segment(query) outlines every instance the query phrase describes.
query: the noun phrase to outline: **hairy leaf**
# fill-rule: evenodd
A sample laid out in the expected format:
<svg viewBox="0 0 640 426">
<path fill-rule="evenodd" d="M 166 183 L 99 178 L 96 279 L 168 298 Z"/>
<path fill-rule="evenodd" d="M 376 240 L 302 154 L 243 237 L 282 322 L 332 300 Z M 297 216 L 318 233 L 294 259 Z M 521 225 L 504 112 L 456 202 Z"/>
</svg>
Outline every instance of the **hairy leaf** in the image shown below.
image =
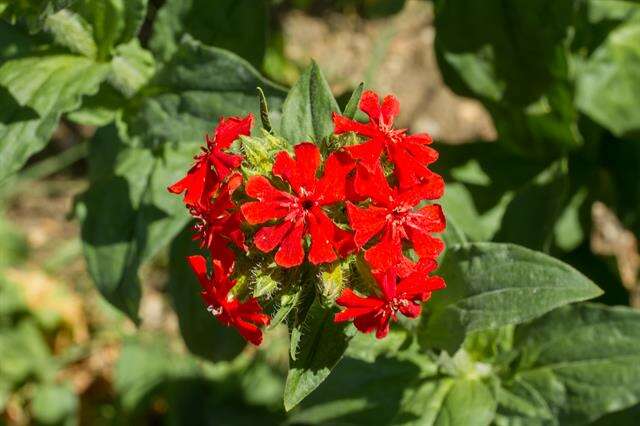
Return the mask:
<svg viewBox="0 0 640 426">
<path fill-rule="evenodd" d="M 520 360 L 514 380 L 524 383 L 543 398 L 560 424 L 584 424 L 605 414 L 630 407 L 640 402 L 640 319 L 640 313 L 625 307 L 610 307 L 592 304 L 579 304 L 560 308 L 526 325 L 519 326 L 516 330 L 514 348 L 520 352 Z"/>
<path fill-rule="evenodd" d="M 423 316 L 419 330 L 421 344 L 428 347 L 444 348 L 452 352 L 460 345 L 466 333 L 476 330 L 495 328 L 510 324 L 517 324 L 537 317 L 557 307 L 570 303 L 589 299 L 599 295 L 603 292 L 588 279 L 570 266 L 548 256 L 516 245 L 492 243 L 474 243 L 449 247 L 438 272 L 447 281 L 447 289 L 435 294 L 426 306 L 427 314 Z"/>
<path fill-rule="evenodd" d="M 344 323 L 338 324 L 333 322 L 334 311 L 323 306 L 320 300 L 316 298 L 303 319 L 292 332 L 298 334 L 297 338 L 291 337 L 292 351 L 295 355 L 290 361 L 290 365 L 285 387 L 284 400 L 285 409 L 289 410 L 294 407 L 325 380 L 342 357 L 353 334 L 353 329 Z"/>
<path fill-rule="evenodd" d="M 290 91 L 283 106 L 283 112 L 281 128 L 282 135 L 292 145 L 305 141 L 312 141 L 319 145 L 324 139 L 333 133 L 332 112 L 339 112 L 339 108 L 332 94 L 328 85 L 317 64 L 312 63 L 305 71 Z"/>
</svg>

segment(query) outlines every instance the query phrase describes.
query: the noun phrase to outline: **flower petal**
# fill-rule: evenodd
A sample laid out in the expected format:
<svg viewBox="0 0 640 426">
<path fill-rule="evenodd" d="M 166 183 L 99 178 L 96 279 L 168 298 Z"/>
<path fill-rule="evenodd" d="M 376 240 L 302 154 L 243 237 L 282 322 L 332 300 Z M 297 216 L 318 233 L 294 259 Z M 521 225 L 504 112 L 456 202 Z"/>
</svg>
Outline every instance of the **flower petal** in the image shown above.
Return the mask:
<svg viewBox="0 0 640 426">
<path fill-rule="evenodd" d="M 358 207 L 349 202 L 346 203 L 347 210 L 347 214 L 350 226 L 355 231 L 354 240 L 358 248 L 362 248 L 366 243 L 383 229 L 386 223 L 386 217 L 389 211 L 385 208 L 372 206 L 365 208 Z"/>
<path fill-rule="evenodd" d="M 211 171 L 207 160 L 203 157 L 199 157 L 193 167 L 190 169 L 185 177 L 168 187 L 169 191 L 175 194 L 179 194 L 185 191 L 184 199 L 184 203 L 189 206 L 195 206 L 201 204 L 206 201 L 207 193 L 211 194 L 217 185 L 218 181 L 216 177 Z"/>
<path fill-rule="evenodd" d="M 315 193 L 316 199 L 320 205 L 328 205 L 340 201 L 344 201 L 346 197 L 346 177 L 351 171 L 355 165 L 350 156 L 342 152 L 334 152 L 329 156 L 325 162 L 323 177 L 318 181 Z"/>
<path fill-rule="evenodd" d="M 395 96 L 390 94 L 390 95 L 385 96 L 380 109 L 381 115 L 382 120 L 386 126 L 391 127 L 393 124 L 400 111 L 400 104 L 398 100 Z"/>
<path fill-rule="evenodd" d="M 338 135 L 345 133 L 352 132 L 369 138 L 380 137 L 380 132 L 376 124 L 364 124 L 340 115 L 334 112 L 332 116 L 334 124 L 334 133 Z"/>
<path fill-rule="evenodd" d="M 446 225 L 446 220 L 441 206 L 437 204 L 431 204 L 423 207 L 411 215 L 411 226 L 420 231 L 425 232 L 444 232 Z"/>
<path fill-rule="evenodd" d="M 358 145 L 348 146 L 344 148 L 351 156 L 354 160 L 358 160 L 368 171 L 373 171 L 378 164 L 384 145 L 383 141 L 380 138 L 376 137 Z"/>
<path fill-rule="evenodd" d="M 425 258 L 433 259 L 437 258 L 444 249 L 444 244 L 442 240 L 434 237 L 425 232 L 421 232 L 413 228 L 410 228 L 409 233 L 409 238 L 410 238 L 414 249 L 419 256 Z"/>
<path fill-rule="evenodd" d="M 206 260 L 203 256 L 199 255 L 187 256 L 187 260 L 191 268 L 196 275 L 203 289 L 209 288 L 209 280 L 207 276 L 207 267 Z"/>
<path fill-rule="evenodd" d="M 226 153 L 221 151 L 216 150 L 211 152 L 209 156 L 211 162 L 214 168 L 219 179 L 223 179 L 229 175 L 233 170 L 239 168 L 242 162 L 243 157 L 239 155 Z"/>
<path fill-rule="evenodd" d="M 281 243 L 284 237 L 291 228 L 293 223 L 289 221 L 284 221 L 283 223 L 273 226 L 266 226 L 261 228 L 254 236 L 253 240 L 256 247 L 263 252 L 267 253 L 271 251 Z"/>
<path fill-rule="evenodd" d="M 365 90 L 362 94 L 359 104 L 360 110 L 364 112 L 368 116 L 370 120 L 377 125 L 379 124 L 382 118 L 382 112 L 380 107 L 380 103 L 379 96 L 374 92 L 369 90 Z"/>
<path fill-rule="evenodd" d="M 213 142 L 218 149 L 228 148 L 241 135 L 249 135 L 250 133 L 254 117 L 250 112 L 245 118 L 237 117 L 224 117 L 220 119 L 216 128 Z"/>
<path fill-rule="evenodd" d="M 300 220 L 295 223 L 290 231 L 284 238 L 275 256 L 275 262 L 282 267 L 288 268 L 300 265 L 304 259 L 304 251 L 302 241 L 305 226 L 303 221 Z"/>
<path fill-rule="evenodd" d="M 406 304 L 401 304 L 398 309 L 404 315 L 408 318 L 416 318 L 420 315 L 421 311 L 421 304 L 417 303 L 410 302 Z M 427 296 L 423 301 L 429 297 Z"/>
<path fill-rule="evenodd" d="M 241 206 L 241 212 L 249 224 L 254 225 L 263 223 L 273 219 L 283 218 L 291 211 L 280 202 L 264 201 L 258 201 L 256 202 L 247 202 Z"/>
<path fill-rule="evenodd" d="M 374 168 L 370 171 L 360 164 L 357 165 L 354 186 L 357 193 L 365 197 L 369 197 L 376 202 L 377 205 L 386 206 L 391 206 L 391 202 L 393 193 L 389 184 L 379 163 L 377 163 Z"/>
<path fill-rule="evenodd" d="M 240 319 L 235 319 L 232 323 L 242 337 L 247 341 L 251 343 L 256 346 L 258 346 L 262 343 L 263 335 L 261 330 L 255 325 Z"/>
<path fill-rule="evenodd" d="M 308 213 L 309 228 L 311 237 L 311 245 L 308 258 L 311 263 L 315 265 L 332 262 L 337 259 L 332 240 L 335 225 L 320 208 L 316 207 Z"/>
<path fill-rule="evenodd" d="M 400 276 L 404 276 L 413 271 L 414 265 L 406 258 L 402 252 L 402 246 L 400 238 L 396 236 L 392 236 L 390 232 L 386 232 L 380 241 L 365 252 L 365 260 L 370 264 L 373 273 L 380 272 L 392 269 Z"/>
<path fill-rule="evenodd" d="M 317 180 L 316 175 L 322 160 L 319 149 L 315 144 L 308 142 L 303 142 L 294 146 L 296 168 L 295 171 L 297 178 L 301 186 L 311 192 L 315 190 L 315 185 Z"/>
<path fill-rule="evenodd" d="M 293 197 L 289 194 L 274 187 L 265 176 L 251 176 L 248 181 L 245 187 L 245 191 L 248 196 L 259 199 L 261 201 L 269 200 L 270 201 L 291 200 Z"/>
</svg>

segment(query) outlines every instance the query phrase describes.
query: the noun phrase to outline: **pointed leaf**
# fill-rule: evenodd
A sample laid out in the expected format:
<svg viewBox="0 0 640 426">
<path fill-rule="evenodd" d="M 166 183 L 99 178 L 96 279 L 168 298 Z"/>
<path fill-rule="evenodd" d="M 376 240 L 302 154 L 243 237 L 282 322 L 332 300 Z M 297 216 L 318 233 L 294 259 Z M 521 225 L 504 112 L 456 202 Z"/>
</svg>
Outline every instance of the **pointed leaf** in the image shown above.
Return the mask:
<svg viewBox="0 0 640 426">
<path fill-rule="evenodd" d="M 343 116 L 353 119 L 357 113 L 360 101 L 364 88 L 364 84 L 365 83 L 361 82 L 354 91 L 344 109 Z"/>
<path fill-rule="evenodd" d="M 516 329 L 514 347 L 520 354 L 520 360 L 514 380 L 525 384 L 542 397 L 560 424 L 585 424 L 605 414 L 630 407 L 640 403 L 640 312 L 624 307 L 611 307 L 593 304 L 578 304 L 560 308 Z"/>
<path fill-rule="evenodd" d="M 166 191 L 167 184 L 178 180 L 188 168 L 197 147 L 186 145 L 165 145 L 157 158 L 147 149 L 127 147 L 119 138 L 113 125 L 99 131 L 90 145 L 89 163 L 90 171 L 90 187 L 82 197 L 78 206 L 82 227 L 82 236 L 88 269 L 98 288 L 105 298 L 136 321 L 140 292 L 137 272 L 140 264 L 166 245 L 187 224 L 189 217 L 180 199 Z"/>
<path fill-rule="evenodd" d="M 304 141 L 310 141 L 319 144 L 325 138 L 333 133 L 332 112 L 339 112 L 339 108 L 324 77 L 315 61 L 305 71 L 290 91 L 284 103 L 281 130 L 282 135 L 291 145 Z"/>
<path fill-rule="evenodd" d="M 511 244 L 485 243 L 474 243 L 454 246 L 448 248 L 438 272 L 447 281 L 447 289 L 435 294 L 426 306 L 427 314 L 423 316 L 419 330 L 421 344 L 428 347 L 444 348 L 453 353 L 467 333 L 475 330 L 495 328 L 510 324 L 517 324 L 537 317 L 559 306 L 596 297 L 603 293 L 596 285 L 572 267 L 544 254 Z"/>
<path fill-rule="evenodd" d="M 296 353 L 295 359 L 291 359 L 285 387 L 284 400 L 284 406 L 287 411 L 293 408 L 324 381 L 342 357 L 353 334 L 353 330 L 343 323 L 339 324 L 334 323 L 333 319 L 335 312 L 322 306 L 321 300 L 316 299 L 309 309 L 304 319 L 298 327 L 300 335 L 298 339 L 292 339 L 292 352 Z"/>
</svg>

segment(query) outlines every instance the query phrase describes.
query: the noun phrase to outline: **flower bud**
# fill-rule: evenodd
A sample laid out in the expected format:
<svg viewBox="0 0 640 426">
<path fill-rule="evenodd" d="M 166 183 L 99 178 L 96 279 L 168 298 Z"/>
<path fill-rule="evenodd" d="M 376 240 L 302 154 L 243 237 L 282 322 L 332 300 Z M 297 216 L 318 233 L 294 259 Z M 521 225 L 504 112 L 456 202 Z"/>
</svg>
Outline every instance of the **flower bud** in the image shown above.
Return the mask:
<svg viewBox="0 0 640 426">
<path fill-rule="evenodd" d="M 244 160 L 243 169 L 247 174 L 252 175 L 260 174 L 265 175 L 270 173 L 272 168 L 274 154 L 285 149 L 286 151 L 287 145 L 286 141 L 263 130 L 263 133 L 261 137 L 242 136 L 242 151 L 244 155 Z"/>
<path fill-rule="evenodd" d="M 262 297 L 271 298 L 276 291 L 281 288 L 282 278 L 282 271 L 274 263 L 267 265 L 260 263 L 251 270 L 250 275 L 251 285 L 253 288 L 253 296 L 258 298 Z"/>
<path fill-rule="evenodd" d="M 349 262 L 335 262 L 321 267 L 318 276 L 318 290 L 323 302 L 327 305 L 332 305 L 336 298 L 340 295 L 349 276 Z"/>
</svg>

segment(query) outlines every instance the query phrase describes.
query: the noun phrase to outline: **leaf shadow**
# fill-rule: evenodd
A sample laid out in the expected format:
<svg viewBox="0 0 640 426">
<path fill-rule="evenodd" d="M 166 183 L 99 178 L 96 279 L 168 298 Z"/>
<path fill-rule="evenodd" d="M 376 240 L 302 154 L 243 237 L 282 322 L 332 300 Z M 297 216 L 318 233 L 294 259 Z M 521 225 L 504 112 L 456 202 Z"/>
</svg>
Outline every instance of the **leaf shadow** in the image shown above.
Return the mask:
<svg viewBox="0 0 640 426">
<path fill-rule="evenodd" d="M 420 369 L 415 363 L 394 358 L 379 358 L 373 363 L 346 357 L 319 387 L 301 403 L 300 407 L 293 411 L 289 424 L 294 425 L 319 424 L 389 424 L 397 416 L 406 386 L 419 375 Z M 413 416 L 407 412 L 408 417 Z"/>
</svg>

